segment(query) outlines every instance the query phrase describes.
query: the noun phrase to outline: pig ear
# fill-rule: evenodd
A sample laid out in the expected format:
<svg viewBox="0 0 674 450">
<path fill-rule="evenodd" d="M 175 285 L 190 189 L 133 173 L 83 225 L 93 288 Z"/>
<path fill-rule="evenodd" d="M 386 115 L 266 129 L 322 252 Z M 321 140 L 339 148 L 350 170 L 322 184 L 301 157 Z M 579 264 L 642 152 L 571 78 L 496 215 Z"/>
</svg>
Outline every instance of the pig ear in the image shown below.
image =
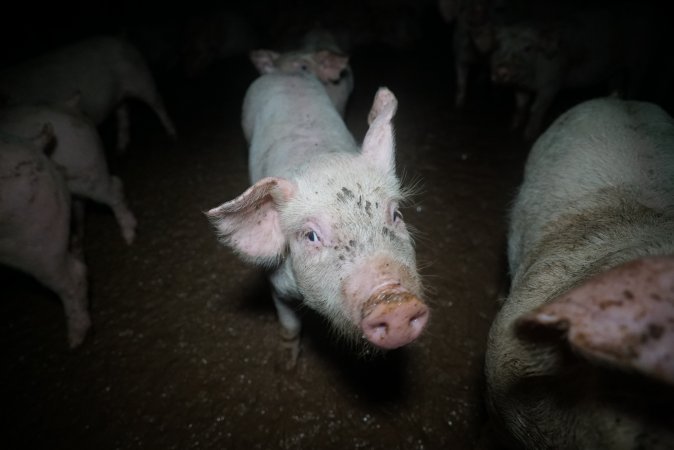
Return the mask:
<svg viewBox="0 0 674 450">
<path fill-rule="evenodd" d="M 221 242 L 231 247 L 245 259 L 258 265 L 273 265 L 282 255 L 286 246 L 286 240 L 281 228 L 279 216 L 279 206 L 294 196 L 295 188 L 294 183 L 282 178 L 270 177 L 260 180 L 235 199 L 208 211 L 206 215 L 214 226 Z"/>
<path fill-rule="evenodd" d="M 674 257 L 651 257 L 636 260 L 614 268 L 593 278 L 559 298 L 520 318 L 517 323 L 518 327 L 542 327 L 563 330 L 573 349 L 588 359 L 626 370 L 634 370 L 674 385 Z"/>
<path fill-rule="evenodd" d="M 262 50 L 251 51 L 249 56 L 254 66 L 256 67 L 260 74 L 265 74 L 270 73 L 276 70 L 275 63 L 279 56 L 279 53 L 269 50 L 260 49 Z"/>
<path fill-rule="evenodd" d="M 77 90 L 73 92 L 73 93 L 64 103 L 65 107 L 71 110 L 75 110 L 79 111 L 81 100 L 81 91 Z"/>
<path fill-rule="evenodd" d="M 386 171 L 395 171 L 395 149 L 394 134 L 392 120 L 395 114 L 397 107 L 397 99 L 391 91 L 382 86 L 377 92 L 371 109 L 368 116 L 368 122 L 370 126 L 363 141 L 362 150 L 362 157 L 379 168 Z"/>
<path fill-rule="evenodd" d="M 54 130 L 53 126 L 50 122 L 46 122 L 43 126 L 39 133 L 34 137 L 29 140 L 37 149 L 47 154 L 51 153 L 53 149 L 51 145 L 54 139 Z"/>
<path fill-rule="evenodd" d="M 322 50 L 317 52 L 312 56 L 317 65 L 317 77 L 323 82 L 333 82 L 339 80 L 343 71 L 347 68 L 349 58 L 346 56 L 338 54 L 328 50 Z"/>
</svg>

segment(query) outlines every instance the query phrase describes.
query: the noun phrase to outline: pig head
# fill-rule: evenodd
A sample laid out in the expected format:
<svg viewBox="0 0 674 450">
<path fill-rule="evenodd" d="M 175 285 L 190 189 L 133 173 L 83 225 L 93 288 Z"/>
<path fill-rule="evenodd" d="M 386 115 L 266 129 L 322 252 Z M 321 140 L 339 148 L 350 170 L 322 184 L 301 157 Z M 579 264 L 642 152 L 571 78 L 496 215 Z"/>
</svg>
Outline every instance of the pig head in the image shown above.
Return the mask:
<svg viewBox="0 0 674 450">
<path fill-rule="evenodd" d="M 237 198 L 209 211 L 208 215 L 225 245 L 232 247 L 244 260 L 272 269 L 271 279 L 276 295 L 284 299 L 296 298 L 328 318 L 340 334 L 357 342 L 362 336 L 376 347 L 387 349 L 403 346 L 419 336 L 428 319 L 428 309 L 421 299 L 421 283 L 417 272 L 413 245 L 399 208 L 406 195 L 395 173 L 393 128 L 391 122 L 397 107 L 397 100 L 388 89 L 382 88 L 377 93 L 370 115 L 370 126 L 359 153 L 347 139 L 338 149 L 320 149 L 292 172 L 291 177 L 268 176 L 261 179 Z M 344 127 L 340 119 L 334 126 Z M 282 325 L 287 327 L 279 310 Z"/>
</svg>

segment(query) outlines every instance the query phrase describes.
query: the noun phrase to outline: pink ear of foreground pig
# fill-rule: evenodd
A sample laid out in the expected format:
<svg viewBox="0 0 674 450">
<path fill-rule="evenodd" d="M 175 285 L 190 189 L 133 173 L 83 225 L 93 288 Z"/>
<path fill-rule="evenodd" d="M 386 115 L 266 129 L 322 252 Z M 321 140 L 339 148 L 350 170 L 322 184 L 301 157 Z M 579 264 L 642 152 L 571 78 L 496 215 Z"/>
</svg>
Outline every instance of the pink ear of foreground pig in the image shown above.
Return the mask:
<svg viewBox="0 0 674 450">
<path fill-rule="evenodd" d="M 674 300 L 674 257 L 650 257 L 629 262 L 594 277 L 570 292 L 523 317 L 518 322 L 518 326 L 537 325 L 564 330 L 572 347 L 582 355 L 627 370 L 636 370 L 674 385 Z"/>
<path fill-rule="evenodd" d="M 245 259 L 260 264 L 270 263 L 280 256 L 286 244 L 286 239 L 281 229 L 277 204 L 288 200 L 294 195 L 295 187 L 291 181 L 278 177 L 268 177 L 260 180 L 236 198 L 208 211 L 206 215 L 216 228 L 219 235 Z"/>
</svg>

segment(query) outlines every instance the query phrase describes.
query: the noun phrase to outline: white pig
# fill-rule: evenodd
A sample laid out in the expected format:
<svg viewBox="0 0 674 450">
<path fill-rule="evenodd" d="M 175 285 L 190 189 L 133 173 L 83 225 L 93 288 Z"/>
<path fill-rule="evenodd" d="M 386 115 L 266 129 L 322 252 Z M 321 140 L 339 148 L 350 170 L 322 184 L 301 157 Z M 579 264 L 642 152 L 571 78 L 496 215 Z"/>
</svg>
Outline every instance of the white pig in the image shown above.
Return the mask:
<svg viewBox="0 0 674 450">
<path fill-rule="evenodd" d="M 490 330 L 486 358 L 488 403 L 496 421 L 511 436 L 517 449 L 674 449 L 674 198 L 674 120 L 655 104 L 606 98 L 584 102 L 561 115 L 534 145 L 527 160 L 524 179 L 511 212 L 508 253 L 512 282 L 510 291 Z"/>
<path fill-rule="evenodd" d="M 88 308 L 86 270 L 84 263 L 69 250 L 70 224 L 70 196 L 62 175 L 43 152 L 53 137 L 51 127 L 47 124 L 40 134 L 31 140 L 22 139 L 0 132 L 0 262 L 30 274 L 60 297 L 64 307 L 68 326 L 68 337 L 71 348 L 80 346 L 91 324 Z"/>
<path fill-rule="evenodd" d="M 136 219 L 128 207 L 124 198 L 122 181 L 109 173 L 103 146 L 97 130 L 92 121 L 78 110 L 79 94 L 61 105 L 16 106 L 0 110 L 0 130 L 19 136 L 33 136 L 39 131 L 43 124 L 48 122 L 52 125 L 55 137 L 54 147 L 51 154 L 51 159 L 64 169 L 69 190 L 77 196 L 105 204 L 113 210 L 125 241 L 130 245 L 135 237 Z M 82 237 L 83 223 L 77 223 L 79 233 L 77 237 L 81 241 Z M 84 221 L 81 212 L 77 218 L 78 222 Z"/>
<path fill-rule="evenodd" d="M 348 339 L 359 340 L 362 336 L 378 348 L 397 348 L 417 338 L 427 322 L 428 309 L 421 299 L 421 282 L 417 272 L 413 246 L 398 206 L 405 196 L 396 177 L 392 121 L 398 102 L 388 89 L 382 88 L 377 92 L 369 118 L 370 126 L 360 151 L 319 80 L 310 73 L 271 73 L 258 78 L 248 89 L 243 106 L 243 128 L 249 139 L 249 166 L 252 186 L 239 196 L 207 212 L 223 243 L 232 248 L 245 260 L 269 269 L 274 301 L 280 321 L 284 348 L 290 351 L 288 366 L 295 364 L 299 350 L 300 321 L 293 306 L 298 300 L 327 317 L 338 332 Z"/>
<path fill-rule="evenodd" d="M 38 56 L 0 71 L 0 96 L 8 105 L 64 102 L 77 92 L 81 93 L 81 108 L 98 126 L 115 111 L 117 118 L 117 149 L 124 150 L 129 142 L 129 122 L 127 109 L 123 101 L 132 98 L 142 101 L 156 113 L 167 132 L 174 139 L 176 135 L 174 126 L 168 115 L 147 65 L 139 51 L 123 38 L 102 36 L 89 38 Z"/>
<path fill-rule="evenodd" d="M 317 76 L 322 82 L 337 111 L 344 117 L 348 100 L 354 88 L 353 72 L 348 62 L 348 57 L 343 54 L 331 33 L 325 31 L 321 32 L 317 30 L 306 34 L 303 38 L 300 50 L 281 53 L 270 50 L 256 50 L 250 53 L 251 61 L 261 74 L 277 72 L 293 73 L 308 72 Z"/>
</svg>

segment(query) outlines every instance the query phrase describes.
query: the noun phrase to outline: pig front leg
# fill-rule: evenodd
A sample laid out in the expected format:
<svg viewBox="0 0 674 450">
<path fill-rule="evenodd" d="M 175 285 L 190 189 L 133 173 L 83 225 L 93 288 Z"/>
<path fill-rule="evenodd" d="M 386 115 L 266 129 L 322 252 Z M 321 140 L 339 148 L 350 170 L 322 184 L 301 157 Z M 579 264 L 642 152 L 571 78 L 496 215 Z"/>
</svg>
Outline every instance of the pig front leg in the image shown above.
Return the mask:
<svg viewBox="0 0 674 450">
<path fill-rule="evenodd" d="M 282 297 L 274 289 L 272 295 L 281 327 L 280 329 L 281 345 L 281 360 L 286 370 L 291 370 L 295 368 L 298 360 L 300 349 L 300 342 L 301 322 L 294 308 Z"/>
<path fill-rule="evenodd" d="M 530 109 L 529 119 L 525 128 L 523 137 L 526 141 L 531 142 L 537 137 L 541 129 L 545 115 L 559 91 L 559 85 L 551 83 L 537 92 L 535 99 Z"/>
<path fill-rule="evenodd" d="M 528 113 L 528 108 L 530 104 L 531 98 L 531 93 L 526 91 L 516 90 L 515 95 L 516 109 L 512 119 L 511 126 L 511 130 L 518 130 L 524 123 L 527 117 Z"/>
</svg>

